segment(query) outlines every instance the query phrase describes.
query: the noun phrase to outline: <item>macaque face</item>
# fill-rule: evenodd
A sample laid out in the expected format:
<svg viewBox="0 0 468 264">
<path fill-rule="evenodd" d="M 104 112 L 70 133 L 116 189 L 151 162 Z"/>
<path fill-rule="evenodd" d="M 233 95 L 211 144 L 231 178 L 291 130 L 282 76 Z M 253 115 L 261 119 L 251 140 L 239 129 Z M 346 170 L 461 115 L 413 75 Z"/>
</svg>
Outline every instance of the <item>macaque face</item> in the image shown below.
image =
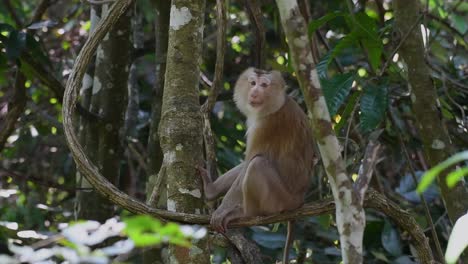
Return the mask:
<svg viewBox="0 0 468 264">
<path fill-rule="evenodd" d="M 234 98 L 238 107 L 243 113 L 249 117 L 259 117 L 267 115 L 276 111 L 283 105 L 285 98 L 285 83 L 280 73 L 275 71 L 269 72 L 249 68 L 241 75 L 236 85 Z"/>
<path fill-rule="evenodd" d="M 251 108 L 261 108 L 264 103 L 270 95 L 272 87 L 271 86 L 271 80 L 262 75 L 260 76 L 254 74 L 248 77 L 248 96 L 247 101 Z"/>
</svg>

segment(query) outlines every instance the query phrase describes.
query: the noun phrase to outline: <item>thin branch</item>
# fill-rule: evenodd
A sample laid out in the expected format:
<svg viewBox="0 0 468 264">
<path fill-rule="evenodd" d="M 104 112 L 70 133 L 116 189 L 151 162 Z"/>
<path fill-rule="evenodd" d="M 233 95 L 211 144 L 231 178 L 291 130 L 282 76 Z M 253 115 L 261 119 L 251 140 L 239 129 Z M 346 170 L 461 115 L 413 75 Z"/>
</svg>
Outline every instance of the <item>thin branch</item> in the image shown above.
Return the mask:
<svg viewBox="0 0 468 264">
<path fill-rule="evenodd" d="M 13 6 L 10 0 L 4 0 L 4 5 L 5 3 L 6 8 L 9 12 L 15 23 L 18 29 L 23 27 L 23 23 L 16 12 L 16 10 Z"/>
<path fill-rule="evenodd" d="M 264 69 L 265 64 L 264 59 L 265 49 L 264 51 L 265 43 L 265 29 L 263 23 L 263 14 L 259 5 L 259 1 L 245 0 L 246 7 L 250 22 L 253 26 L 254 31 L 255 35 L 255 67 Z"/>
<path fill-rule="evenodd" d="M 206 162 L 207 169 L 212 180 L 214 180 L 218 177 L 216 162 L 216 144 L 214 135 L 211 128 L 210 119 L 210 115 L 222 86 L 223 78 L 224 61 L 226 45 L 225 44 L 226 40 L 227 14 L 226 4 L 224 0 L 218 0 L 216 5 L 217 9 L 217 49 L 216 58 L 214 79 L 211 87 L 210 94 L 201 108 L 201 111 L 203 115 L 204 122 L 203 133 L 205 146 Z M 202 79 L 209 84 L 209 80 Z"/>
<path fill-rule="evenodd" d="M 30 22 L 29 22 L 28 26 L 41 20 L 41 19 L 43 15 L 52 4 L 57 1 L 46 0 L 42 0 L 36 8 L 34 12 Z"/>
<path fill-rule="evenodd" d="M 26 79 L 21 71 L 18 66 L 16 73 L 15 81 L 14 90 L 11 100 L 6 107 L 8 108 L 8 111 L 2 123 L 3 123 L 0 130 L 0 151 L 3 149 L 8 138 L 14 130 L 18 119 L 23 112 L 26 105 L 27 98 L 26 97 L 25 83 Z"/>
<path fill-rule="evenodd" d="M 358 174 L 359 177 L 354 185 L 355 189 L 359 194 L 362 202 L 364 197 L 367 190 L 374 170 L 374 166 L 377 160 L 377 156 L 381 146 L 378 141 L 378 137 L 379 137 L 383 130 L 377 130 L 370 135 L 370 139 Z"/>
</svg>

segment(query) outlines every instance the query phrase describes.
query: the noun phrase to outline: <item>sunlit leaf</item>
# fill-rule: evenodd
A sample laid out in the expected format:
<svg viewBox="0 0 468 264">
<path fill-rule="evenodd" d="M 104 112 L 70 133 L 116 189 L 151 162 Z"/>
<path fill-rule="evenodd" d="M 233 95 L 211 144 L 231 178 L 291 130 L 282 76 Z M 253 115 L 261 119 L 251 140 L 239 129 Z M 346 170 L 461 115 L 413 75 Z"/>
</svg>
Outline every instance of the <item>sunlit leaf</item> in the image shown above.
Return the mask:
<svg viewBox="0 0 468 264">
<path fill-rule="evenodd" d="M 464 151 L 454 155 L 446 160 L 437 165 L 425 173 L 422 178 L 416 190 L 420 193 L 426 190 L 428 187 L 442 171 L 451 166 L 462 161 L 467 160 L 468 160 L 468 151 Z"/>
<path fill-rule="evenodd" d="M 464 167 L 448 174 L 446 180 L 448 187 L 454 187 L 458 181 L 460 181 L 464 176 L 468 175 L 468 167 Z"/>
</svg>

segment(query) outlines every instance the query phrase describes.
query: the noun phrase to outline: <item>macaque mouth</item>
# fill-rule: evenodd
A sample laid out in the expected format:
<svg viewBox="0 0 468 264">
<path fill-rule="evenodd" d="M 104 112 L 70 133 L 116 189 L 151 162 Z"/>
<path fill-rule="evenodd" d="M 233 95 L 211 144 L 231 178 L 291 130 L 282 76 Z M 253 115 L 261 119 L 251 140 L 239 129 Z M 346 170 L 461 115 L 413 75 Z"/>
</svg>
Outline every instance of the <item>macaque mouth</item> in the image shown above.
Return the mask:
<svg viewBox="0 0 468 264">
<path fill-rule="evenodd" d="M 258 107 L 259 107 L 264 103 L 261 101 L 249 101 L 249 105 L 255 108 Z"/>
</svg>

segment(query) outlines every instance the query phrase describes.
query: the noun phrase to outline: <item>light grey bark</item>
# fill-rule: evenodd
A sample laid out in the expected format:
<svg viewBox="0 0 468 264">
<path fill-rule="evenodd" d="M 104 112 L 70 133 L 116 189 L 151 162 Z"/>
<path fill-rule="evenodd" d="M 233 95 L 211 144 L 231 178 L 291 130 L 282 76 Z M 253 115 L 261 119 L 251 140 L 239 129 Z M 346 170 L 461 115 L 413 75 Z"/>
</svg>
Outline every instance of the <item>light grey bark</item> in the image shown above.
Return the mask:
<svg viewBox="0 0 468 264">
<path fill-rule="evenodd" d="M 160 141 L 164 156 L 162 167 L 166 175 L 167 191 L 167 207 L 169 211 L 201 214 L 204 206 L 200 179 L 197 175 L 197 166 L 202 165 L 203 151 L 202 116 L 200 110 L 198 86 L 199 82 L 202 45 L 203 41 L 203 33 L 205 1 L 173 0 L 171 5 L 169 31 L 167 61 L 161 115 L 161 121 L 159 127 Z M 209 263 L 209 254 L 206 241 L 202 240 L 188 248 L 169 246 L 169 263 Z"/>
<path fill-rule="evenodd" d="M 307 36 L 307 25 L 295 0 L 277 0 L 282 23 L 288 42 L 292 57 L 293 65 L 296 71 L 298 81 L 303 92 L 307 106 L 311 114 L 311 121 L 314 135 L 319 147 L 320 152 L 333 194 L 336 206 L 336 221 L 340 237 L 340 242 L 343 262 L 355 264 L 362 263 L 362 257 L 363 249 L 362 242 L 365 225 L 365 213 L 363 207 L 363 197 L 353 189 L 353 184 L 346 174 L 344 161 L 341 156 L 339 144 L 331 123 L 330 116 L 320 84 L 312 53 L 310 49 L 310 42 Z M 363 185 L 362 194 L 367 188 L 367 181 Z"/>
</svg>

